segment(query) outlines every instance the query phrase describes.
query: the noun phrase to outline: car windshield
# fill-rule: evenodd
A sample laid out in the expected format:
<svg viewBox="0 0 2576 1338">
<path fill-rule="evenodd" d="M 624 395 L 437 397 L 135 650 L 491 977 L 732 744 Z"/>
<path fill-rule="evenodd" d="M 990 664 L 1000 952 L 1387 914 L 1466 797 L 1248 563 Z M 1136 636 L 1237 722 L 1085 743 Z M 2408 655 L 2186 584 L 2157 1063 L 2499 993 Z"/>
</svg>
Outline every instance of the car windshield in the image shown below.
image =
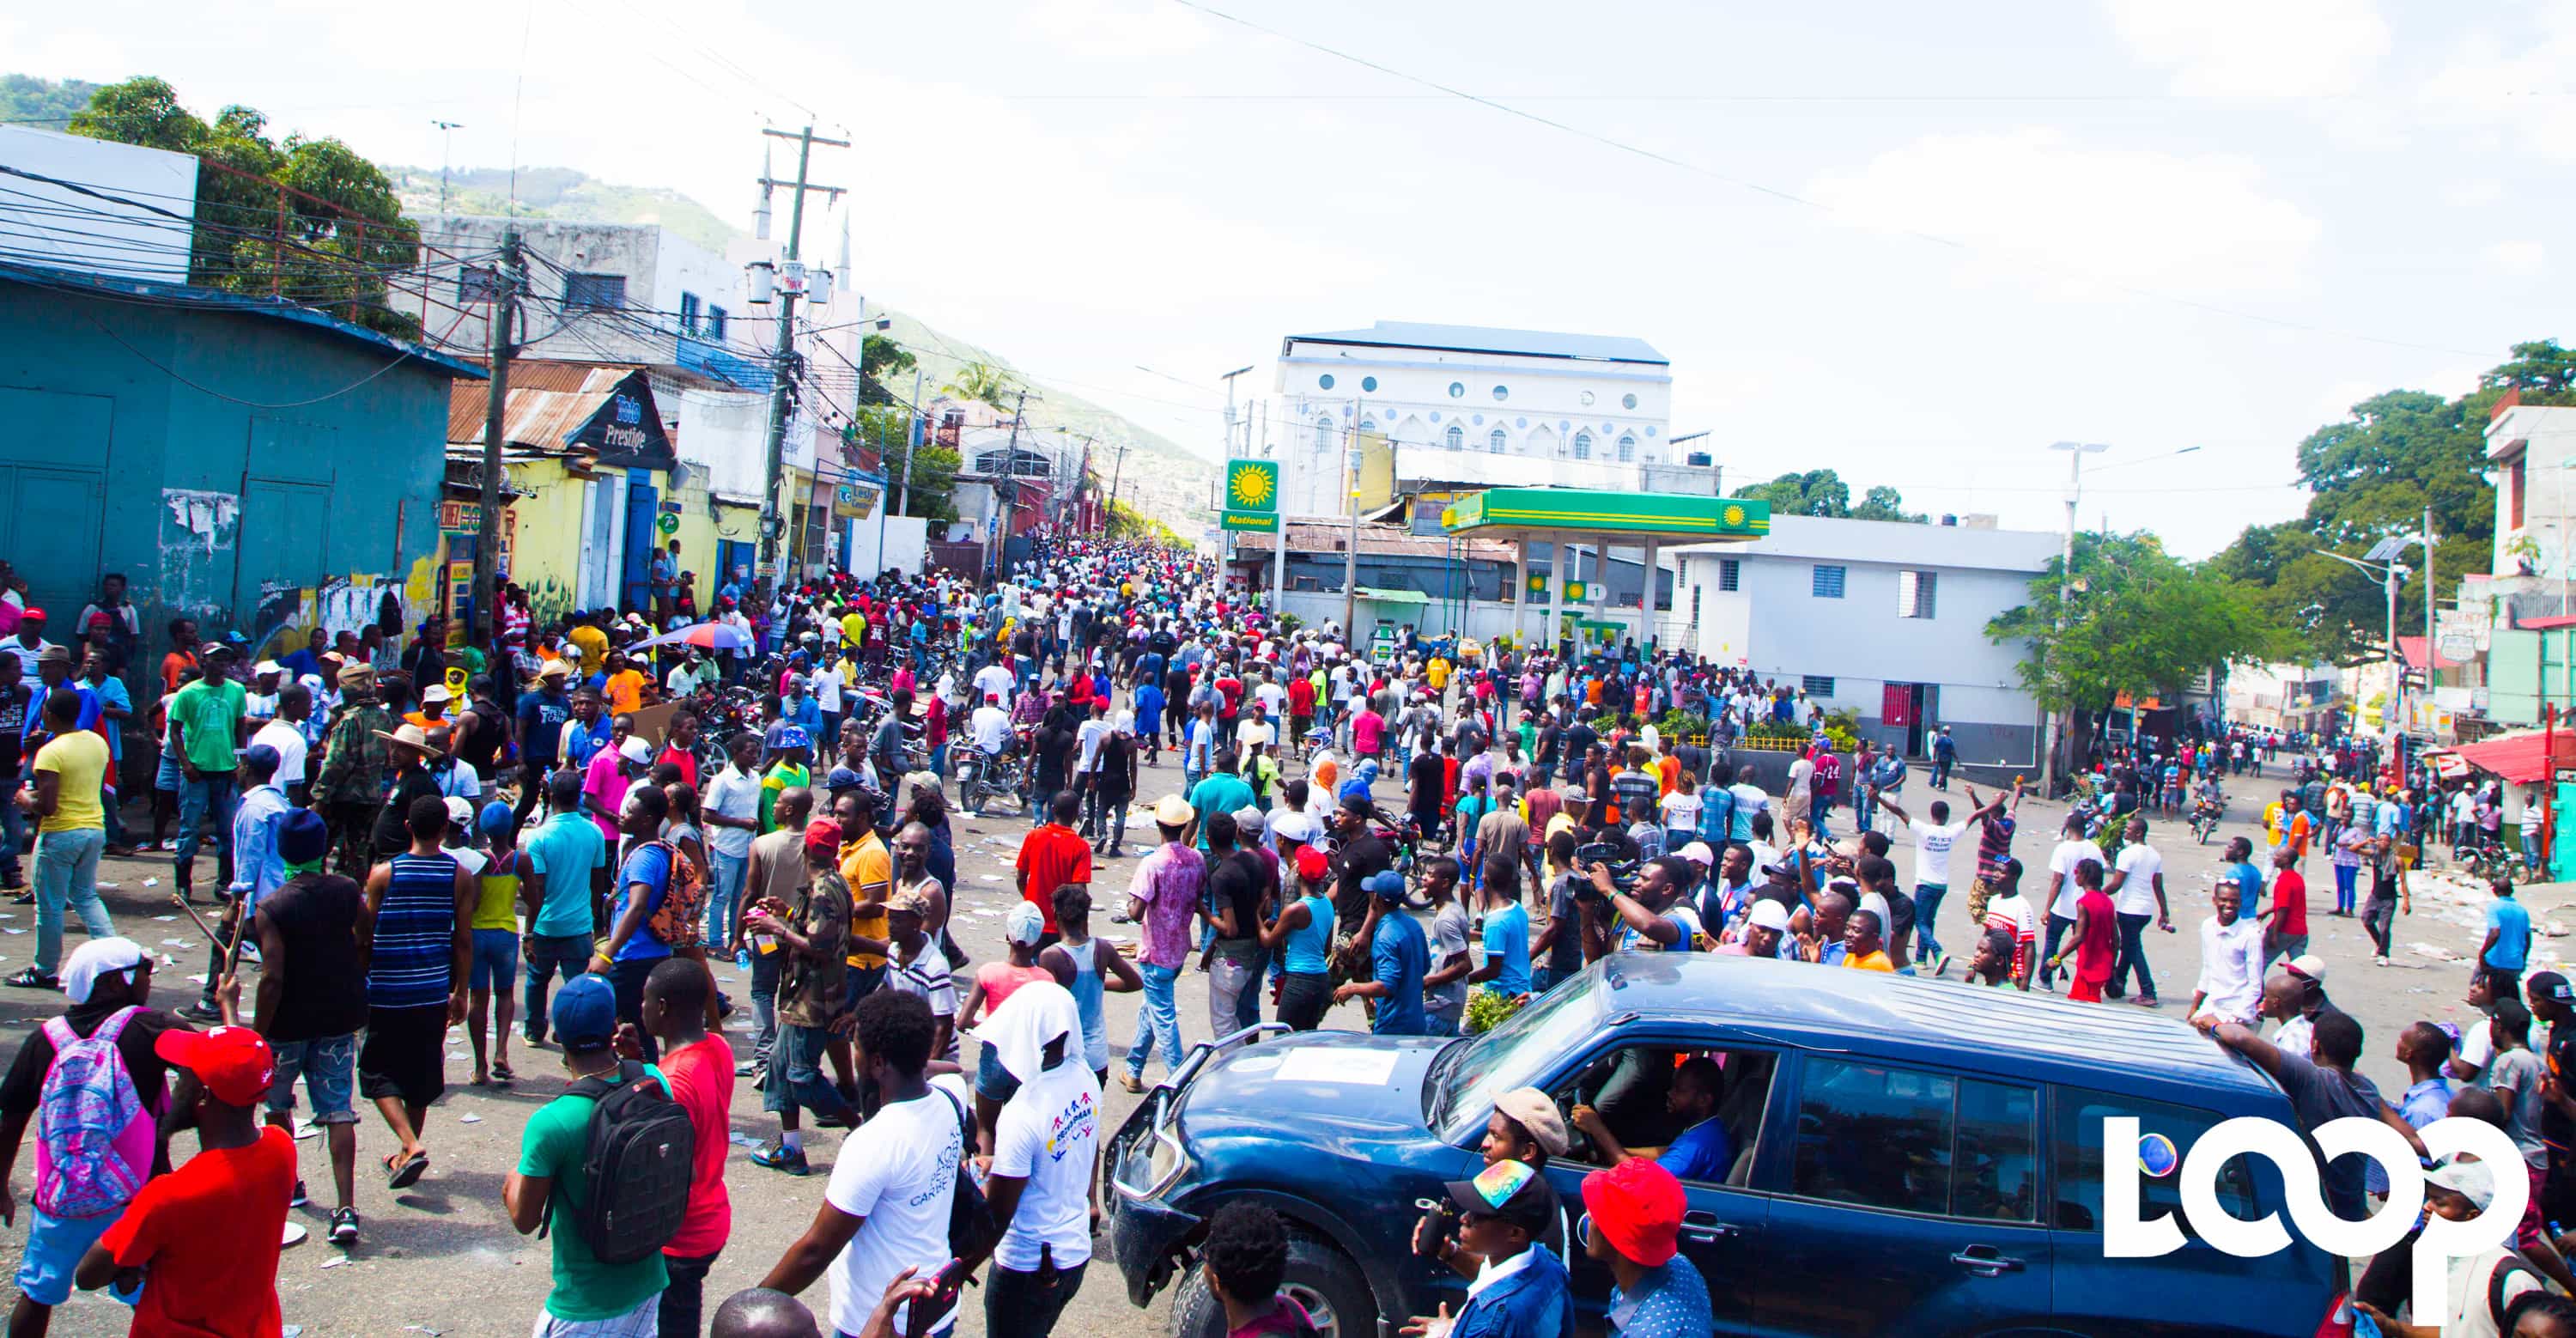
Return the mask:
<svg viewBox="0 0 2576 1338">
<path fill-rule="evenodd" d="M 1568 980 L 1488 1033 L 1445 1050 L 1435 1066 L 1427 1092 L 1426 1124 L 1452 1142 L 1461 1132 L 1450 1125 L 1469 1114 L 1481 1121 L 1502 1092 L 1533 1084 L 1543 1072 L 1589 1036 L 1597 1025 L 1599 982 L 1595 976 L 1586 973 Z"/>
</svg>

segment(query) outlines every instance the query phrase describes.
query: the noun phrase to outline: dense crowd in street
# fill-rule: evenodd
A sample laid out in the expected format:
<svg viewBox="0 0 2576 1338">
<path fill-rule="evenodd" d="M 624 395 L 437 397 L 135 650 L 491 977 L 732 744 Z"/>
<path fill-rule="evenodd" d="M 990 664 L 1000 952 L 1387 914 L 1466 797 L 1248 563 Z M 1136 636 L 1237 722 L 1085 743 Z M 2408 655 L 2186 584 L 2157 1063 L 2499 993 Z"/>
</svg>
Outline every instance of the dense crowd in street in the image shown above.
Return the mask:
<svg viewBox="0 0 2576 1338">
<path fill-rule="evenodd" d="M 1232 1046 L 1329 1026 L 1438 1037 L 1483 1030 L 1614 953 L 1701 952 L 2160 1008 L 2154 962 L 2192 981 L 2183 1017 L 2276 1078 L 2306 1125 L 2363 1113 L 2411 1132 L 2448 1113 L 2493 1121 L 2524 1151 L 2533 1201 L 2485 1332 L 2576 1292 L 2553 1224 L 2576 1219 L 2576 989 L 2557 971 L 2528 971 L 2534 926 L 2508 873 L 2493 878 L 2465 1027 L 2423 1020 L 2395 1040 L 2413 1083 L 2393 1102 L 2356 1072 L 2363 1032 L 2329 997 L 2316 920 L 2357 919 L 2382 964 L 2435 844 L 2502 847 L 2497 787 L 2444 782 L 2358 742 L 2223 730 L 2095 748 L 2044 864 L 2023 864 L 2021 777 L 1968 780 L 1944 730 L 1921 768 L 1858 737 L 1797 688 L 1636 643 L 1521 646 L 1296 624 L 1176 550 L 1064 536 L 994 580 L 840 574 L 772 592 L 730 579 L 701 618 L 671 552 L 656 555 L 651 605 L 540 622 L 513 588 L 491 626 L 319 632 L 282 654 L 172 622 L 154 667 L 120 579 L 109 578 L 68 645 L 0 578 L 0 781 L 12 792 L 0 879 L 35 908 L 35 960 L 8 983 L 62 993 L 68 1006 L 24 1041 L 0 1091 L 0 1171 L 35 1143 L 12 1335 L 38 1335 L 76 1287 L 131 1300 L 136 1333 L 277 1334 L 276 1268 L 313 1175 L 333 1246 L 357 1246 L 361 1176 L 398 1192 L 434 1176 L 451 1030 L 465 1030 L 475 1088 L 507 1088 L 533 1053 L 550 1051 L 570 1085 L 529 1114 L 501 1201 L 518 1232 L 545 1232 L 553 1272 L 538 1335 L 942 1333 L 976 1274 L 988 1334 L 1048 1334 L 1094 1263 L 1106 1086 L 1137 1093 L 1184 1065 L 1182 980 L 1204 975 L 1206 1033 Z M 1683 1065 L 1671 1087 L 1683 1131 L 1653 1156 L 1629 1156 L 1599 1112 L 1506 1093 L 1474 1176 L 1416 1234 L 1467 1291 L 1407 1334 L 1560 1335 L 1574 1323 L 1564 1249 L 1585 1248 L 1618 1279 L 1609 1322 L 1622 1335 L 1708 1333 L 1708 1283 L 1676 1249 L 1684 1182 L 1720 1179 L 1733 1158 L 1712 1078 Z M 725 1169 L 738 1084 L 775 1124 L 750 1157 L 767 1174 L 807 1176 L 809 1137 L 838 1137 L 821 1208 L 750 1289 L 710 1306 L 706 1283 L 735 1232 Z M 204 947 L 192 1003 L 153 1007 L 157 957 L 110 922 L 97 869 L 144 829 Z M 1232 1334 L 1312 1332 L 1280 1281 L 1288 1239 L 1278 1215 L 1249 1203 L 1216 1215 L 1198 1257 Z M 999 806 L 1021 822 L 1003 956 L 976 962 L 958 935 L 960 821 Z M 2225 788 L 2278 784 L 2207 889 L 2169 887 L 2157 841 L 2226 811 Z M 1592 1231 L 1569 1240 L 1542 1168 L 1572 1132 L 1607 1156 L 1581 1190 Z M 2399 1333 L 2404 1250 L 2375 1259 L 2353 1289 L 2365 1316 Z M 2363 1215 L 2359 1162 L 2336 1162 L 2325 1183 L 2337 1213 Z M 1955 888 L 1970 939 L 1945 945 L 1935 928 Z M 2198 955 L 2185 973 L 2155 943 L 2187 927 Z M 1133 1036 L 1112 1036 L 1104 1001 L 1136 996 Z M 2312 913 L 2307 874 L 2322 865 L 2336 892 Z M 322 1163 L 297 1145 L 299 1087 Z M 0 1219 L 20 1221 L 17 1188 L 0 1178 Z M 797 1299 L 830 1275 L 819 1321 Z"/>
</svg>

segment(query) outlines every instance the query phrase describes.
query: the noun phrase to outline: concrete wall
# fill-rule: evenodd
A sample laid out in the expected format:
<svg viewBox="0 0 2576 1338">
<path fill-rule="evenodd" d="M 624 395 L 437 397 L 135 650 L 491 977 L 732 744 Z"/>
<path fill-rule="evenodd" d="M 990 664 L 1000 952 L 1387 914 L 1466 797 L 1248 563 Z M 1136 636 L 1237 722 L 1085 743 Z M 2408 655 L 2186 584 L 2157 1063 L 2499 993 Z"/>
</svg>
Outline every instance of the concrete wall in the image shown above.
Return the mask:
<svg viewBox="0 0 2576 1338">
<path fill-rule="evenodd" d="M 913 575 L 923 570 L 927 559 L 928 521 L 922 517 L 884 516 L 882 528 L 877 517 L 844 522 L 846 535 L 847 569 L 865 578 L 891 567 Z"/>
<path fill-rule="evenodd" d="M 392 594 L 406 621 L 433 606 L 441 547 L 437 519 L 451 371 L 417 358 L 385 370 L 395 351 L 283 318 L 112 302 L 0 283 L 0 548 L 29 579 L 31 602 L 55 612 L 51 634 L 66 639 L 105 571 L 128 575 L 154 664 L 170 617 L 193 616 L 210 635 L 238 629 L 264 648 L 316 626 L 353 627 Z"/>
</svg>

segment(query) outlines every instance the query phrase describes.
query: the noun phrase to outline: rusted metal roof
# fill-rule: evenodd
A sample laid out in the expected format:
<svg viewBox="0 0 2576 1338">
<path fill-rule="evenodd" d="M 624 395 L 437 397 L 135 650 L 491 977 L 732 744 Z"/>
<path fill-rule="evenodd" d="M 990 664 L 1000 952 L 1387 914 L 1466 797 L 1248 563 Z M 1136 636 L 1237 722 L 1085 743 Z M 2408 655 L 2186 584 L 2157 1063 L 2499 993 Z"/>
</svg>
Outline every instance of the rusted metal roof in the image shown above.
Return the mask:
<svg viewBox="0 0 2576 1338">
<path fill-rule="evenodd" d="M 584 364 L 531 360 L 511 364 L 503 433 L 505 444 L 557 455 L 568 450 L 567 439 L 591 420 L 617 389 L 640 369 L 635 366 Z M 448 440 L 452 446 L 479 445 L 483 442 L 488 400 L 488 382 L 459 380 L 452 383 Z"/>
</svg>

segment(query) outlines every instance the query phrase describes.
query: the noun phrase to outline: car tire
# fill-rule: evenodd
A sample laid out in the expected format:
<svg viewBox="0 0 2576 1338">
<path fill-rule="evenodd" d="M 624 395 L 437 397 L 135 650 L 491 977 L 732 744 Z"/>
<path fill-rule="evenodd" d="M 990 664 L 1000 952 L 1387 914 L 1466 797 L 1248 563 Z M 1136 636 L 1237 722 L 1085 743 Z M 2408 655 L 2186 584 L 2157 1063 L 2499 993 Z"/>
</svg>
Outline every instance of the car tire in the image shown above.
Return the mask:
<svg viewBox="0 0 2576 1338">
<path fill-rule="evenodd" d="M 1315 1236 L 1292 1230 L 1282 1288 L 1307 1306 L 1311 1314 L 1320 1307 L 1329 1317 L 1329 1324 L 1318 1324 L 1326 1338 L 1372 1338 L 1376 1331 L 1376 1305 L 1368 1284 L 1355 1263 L 1337 1248 Z M 1227 1331 L 1224 1307 L 1207 1285 L 1203 1268 L 1192 1265 L 1174 1298 L 1172 1332 L 1175 1338 L 1223 1338 Z"/>
</svg>

